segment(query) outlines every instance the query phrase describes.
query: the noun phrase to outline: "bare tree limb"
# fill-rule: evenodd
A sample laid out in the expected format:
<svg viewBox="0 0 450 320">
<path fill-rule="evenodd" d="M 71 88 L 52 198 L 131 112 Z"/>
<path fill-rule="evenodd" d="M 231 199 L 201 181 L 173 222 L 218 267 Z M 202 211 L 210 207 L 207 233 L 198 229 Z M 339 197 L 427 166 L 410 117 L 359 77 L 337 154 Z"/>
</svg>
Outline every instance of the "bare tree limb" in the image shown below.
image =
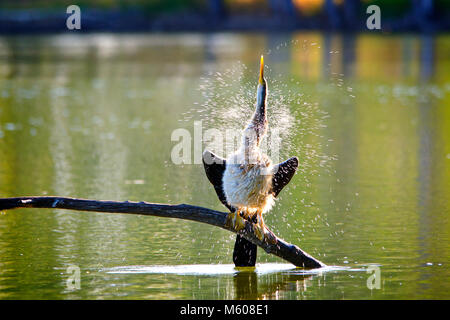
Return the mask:
<svg viewBox="0 0 450 320">
<path fill-rule="evenodd" d="M 249 241 L 261 247 L 268 253 L 273 254 L 299 267 L 308 268 L 318 268 L 326 266 L 322 262 L 312 257 L 295 245 L 286 242 L 276 236 L 269 230 L 263 241 L 259 240 L 254 233 L 253 224 L 246 220 L 245 227 L 241 230 L 235 230 L 230 222 L 231 214 L 191 205 L 181 204 L 177 205 L 159 204 L 144 202 L 131 202 L 103 201 L 80 199 L 61 197 L 17 197 L 15 198 L 0 198 L 0 210 L 6 210 L 18 208 L 53 208 L 86 211 L 117 213 L 146 215 L 191 220 L 208 224 L 222 228 L 232 232 L 240 234 Z"/>
</svg>

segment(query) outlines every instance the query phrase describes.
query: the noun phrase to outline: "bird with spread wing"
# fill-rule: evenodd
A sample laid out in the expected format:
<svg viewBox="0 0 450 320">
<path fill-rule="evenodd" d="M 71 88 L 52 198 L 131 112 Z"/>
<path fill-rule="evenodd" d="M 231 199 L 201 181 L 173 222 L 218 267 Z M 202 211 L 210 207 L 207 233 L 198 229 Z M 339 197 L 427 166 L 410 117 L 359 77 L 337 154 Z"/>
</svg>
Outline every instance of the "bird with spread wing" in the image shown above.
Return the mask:
<svg viewBox="0 0 450 320">
<path fill-rule="evenodd" d="M 260 145 L 268 130 L 267 109 L 267 97 L 268 91 L 267 82 L 264 76 L 264 61 L 261 55 L 259 79 L 257 88 L 255 112 L 243 132 L 240 148 L 226 159 L 221 158 L 207 150 L 203 154 L 203 162 L 206 174 L 209 180 L 213 185 L 220 200 L 230 211 L 230 223 L 238 231 L 245 227 L 245 219 L 254 223 L 254 231 L 257 237 L 263 242 L 267 231 L 264 223 L 263 214 L 269 211 L 273 205 L 275 199 L 283 188 L 288 184 L 298 168 L 298 157 L 293 157 L 279 164 L 273 164 L 270 158 L 262 152 Z M 233 259 L 236 266 L 254 266 L 256 259 L 256 246 L 238 234 L 234 248 Z"/>
</svg>

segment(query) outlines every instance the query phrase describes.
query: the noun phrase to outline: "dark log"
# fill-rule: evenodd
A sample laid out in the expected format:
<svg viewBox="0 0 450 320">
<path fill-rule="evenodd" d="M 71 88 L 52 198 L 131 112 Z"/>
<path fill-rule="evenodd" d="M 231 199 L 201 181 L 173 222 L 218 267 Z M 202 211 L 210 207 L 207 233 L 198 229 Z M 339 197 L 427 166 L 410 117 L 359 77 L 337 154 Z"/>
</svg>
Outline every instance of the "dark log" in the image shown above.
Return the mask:
<svg viewBox="0 0 450 320">
<path fill-rule="evenodd" d="M 175 218 L 196 221 L 216 226 L 241 235 L 249 241 L 261 247 L 268 253 L 273 254 L 299 267 L 310 269 L 324 267 L 325 264 L 307 254 L 298 247 L 283 240 L 277 237 L 269 230 L 263 241 L 259 240 L 254 233 L 253 223 L 246 221 L 244 229 L 236 231 L 230 222 L 231 214 L 191 205 L 182 204 L 176 205 L 160 204 L 144 202 L 130 202 L 104 201 L 58 197 L 17 197 L 15 198 L 0 198 L 0 211 L 18 208 L 49 208 L 101 212 L 132 214 L 146 215 L 171 218 Z"/>
</svg>

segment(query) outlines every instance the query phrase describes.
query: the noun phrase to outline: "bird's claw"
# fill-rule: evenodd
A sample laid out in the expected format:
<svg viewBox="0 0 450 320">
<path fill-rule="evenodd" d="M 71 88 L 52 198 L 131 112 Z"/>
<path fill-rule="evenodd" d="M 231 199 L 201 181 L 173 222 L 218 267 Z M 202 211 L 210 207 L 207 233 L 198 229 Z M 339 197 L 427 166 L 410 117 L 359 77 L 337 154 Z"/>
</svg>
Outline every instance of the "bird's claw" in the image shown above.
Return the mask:
<svg viewBox="0 0 450 320">
<path fill-rule="evenodd" d="M 261 241 L 266 241 L 273 244 L 276 241 L 273 234 L 267 229 L 261 215 L 257 215 L 256 220 L 253 224 L 253 231 L 257 238 Z M 249 221 L 245 211 L 236 210 L 236 211 L 228 213 L 226 225 L 236 231 L 239 231 L 245 228 L 246 221 Z"/>
<path fill-rule="evenodd" d="M 244 229 L 245 225 L 245 221 L 243 217 L 241 216 L 240 212 L 237 212 L 236 215 L 235 222 L 234 226 L 237 231 Z"/>
<path fill-rule="evenodd" d="M 242 230 L 245 226 L 245 222 L 243 217 L 241 216 L 240 211 L 236 210 L 237 211 L 231 212 L 229 213 L 227 217 L 227 225 L 238 231 Z"/>
<path fill-rule="evenodd" d="M 257 220 L 255 224 L 254 225 L 254 230 L 255 234 L 260 241 L 262 241 L 265 239 L 266 229 L 264 221 L 261 213 L 257 213 Z"/>
<path fill-rule="evenodd" d="M 254 224 L 254 230 L 255 234 L 260 241 L 263 241 L 264 239 L 265 231 L 265 227 L 262 225 L 258 223 L 256 224 Z"/>
</svg>

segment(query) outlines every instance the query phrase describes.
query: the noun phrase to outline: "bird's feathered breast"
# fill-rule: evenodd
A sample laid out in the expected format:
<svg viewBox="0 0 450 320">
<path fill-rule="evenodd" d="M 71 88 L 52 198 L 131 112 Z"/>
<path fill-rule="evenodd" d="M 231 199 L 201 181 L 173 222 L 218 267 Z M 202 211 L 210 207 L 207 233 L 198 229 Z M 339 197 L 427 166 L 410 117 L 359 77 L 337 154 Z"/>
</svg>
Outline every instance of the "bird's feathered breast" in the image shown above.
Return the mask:
<svg viewBox="0 0 450 320">
<path fill-rule="evenodd" d="M 234 207 L 245 207 L 253 209 L 259 209 L 266 213 L 272 206 L 274 201 L 272 193 L 272 185 L 273 167 L 269 158 L 263 154 L 258 155 L 254 162 L 250 162 L 243 159 L 244 155 L 238 152 L 227 159 L 227 165 L 224 172 L 223 179 L 223 189 L 227 202 Z"/>
<path fill-rule="evenodd" d="M 203 160 L 205 171 L 209 181 L 212 183 L 220 201 L 230 210 L 232 209 L 226 198 L 224 190 L 224 180 L 227 163 L 225 159 L 221 158 L 209 151 L 205 151 L 203 155 Z M 276 198 L 281 191 L 289 182 L 296 172 L 299 163 L 297 157 L 293 157 L 277 165 L 272 165 L 272 167 L 266 166 L 266 170 L 270 169 L 273 173 L 270 184 L 271 186 L 271 192 L 275 198 Z M 227 177 L 228 183 L 235 183 L 239 180 L 233 179 L 228 179 Z M 235 177 L 239 179 L 239 173 Z M 236 170 L 240 170 L 239 165 Z M 241 176 L 243 172 L 240 172 Z M 247 186 L 245 189 L 249 189 Z M 247 167 L 248 172 L 249 167 Z"/>
</svg>

